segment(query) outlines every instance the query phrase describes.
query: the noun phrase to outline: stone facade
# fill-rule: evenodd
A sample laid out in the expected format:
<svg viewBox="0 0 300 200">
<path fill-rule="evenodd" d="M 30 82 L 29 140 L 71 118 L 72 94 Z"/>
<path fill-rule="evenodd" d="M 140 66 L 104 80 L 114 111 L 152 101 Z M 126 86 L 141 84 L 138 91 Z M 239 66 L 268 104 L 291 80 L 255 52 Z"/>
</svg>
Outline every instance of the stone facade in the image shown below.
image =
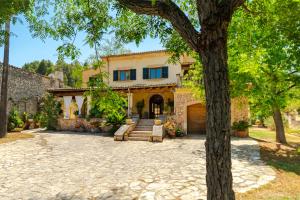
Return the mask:
<svg viewBox="0 0 300 200">
<path fill-rule="evenodd" d="M 174 94 L 174 99 L 175 117 L 178 124 L 182 127 L 185 132 L 187 131 L 187 107 L 191 105 L 198 104 L 205 104 L 205 102 L 201 102 L 201 101 L 196 99 L 193 94 L 192 91 L 186 88 L 177 88 Z M 246 97 L 237 97 L 239 98 L 235 98 L 231 99 L 231 123 L 242 120 L 248 120 L 249 118 L 249 106 L 248 101 Z"/>
<path fill-rule="evenodd" d="M 185 132 L 187 132 L 187 107 L 194 104 L 202 103 L 204 103 L 200 101 L 195 99 L 192 92 L 189 89 L 185 88 L 177 88 L 174 94 L 174 104 L 175 114 L 175 118 L 178 124 L 182 127 Z"/>
<path fill-rule="evenodd" d="M 9 72 L 8 93 L 8 112 L 14 106 L 18 108 L 19 112 L 21 113 L 25 112 L 33 114 L 37 112 L 38 107 L 38 103 L 40 99 L 45 93 L 49 88 L 59 88 L 63 87 L 63 82 L 57 79 L 52 78 L 34 73 L 29 72 L 20 68 L 10 66 Z M 2 80 L 2 66 L 0 66 L 0 84 Z M 1 93 L 1 87 L 0 90 Z"/>
</svg>

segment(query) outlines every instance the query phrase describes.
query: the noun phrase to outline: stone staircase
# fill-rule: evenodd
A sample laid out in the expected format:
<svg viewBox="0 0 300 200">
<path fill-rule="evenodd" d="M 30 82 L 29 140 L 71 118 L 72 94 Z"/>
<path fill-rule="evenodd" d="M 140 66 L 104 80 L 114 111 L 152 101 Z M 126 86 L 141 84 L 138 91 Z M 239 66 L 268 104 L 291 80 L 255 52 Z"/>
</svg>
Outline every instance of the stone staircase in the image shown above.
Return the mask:
<svg viewBox="0 0 300 200">
<path fill-rule="evenodd" d="M 128 136 L 128 140 L 135 141 L 151 141 L 152 137 L 152 131 L 154 123 L 154 120 L 152 119 L 141 119 L 137 124 L 134 130 L 130 132 Z"/>
</svg>

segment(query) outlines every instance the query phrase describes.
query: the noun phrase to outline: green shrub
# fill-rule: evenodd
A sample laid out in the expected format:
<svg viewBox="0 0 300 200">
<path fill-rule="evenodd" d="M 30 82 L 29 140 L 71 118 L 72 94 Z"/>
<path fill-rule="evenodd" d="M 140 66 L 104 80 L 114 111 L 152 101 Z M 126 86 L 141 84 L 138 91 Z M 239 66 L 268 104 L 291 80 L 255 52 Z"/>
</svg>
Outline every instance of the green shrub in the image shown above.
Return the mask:
<svg viewBox="0 0 300 200">
<path fill-rule="evenodd" d="M 106 117 L 106 125 L 112 125 L 113 127 L 117 127 L 123 124 L 124 124 L 126 118 L 126 114 L 121 112 L 113 112 L 109 114 Z"/>
<path fill-rule="evenodd" d="M 57 120 L 61 112 L 61 103 L 55 100 L 55 99 L 52 94 L 46 94 L 42 99 L 42 103 L 40 104 L 41 108 L 41 112 L 40 113 L 37 117 L 42 127 L 46 127 L 49 130 L 55 130 L 57 125 Z"/>
<path fill-rule="evenodd" d="M 184 135 L 184 133 L 182 129 L 178 127 L 177 126 L 175 133 L 177 138 L 178 137 L 183 137 Z"/>
<path fill-rule="evenodd" d="M 21 118 L 18 111 L 14 106 L 10 112 L 9 111 L 8 121 L 8 125 L 7 127 L 8 131 L 11 131 L 15 129 L 16 128 L 22 128 L 24 124 L 24 123 Z"/>
<path fill-rule="evenodd" d="M 93 106 L 90 110 L 89 114 L 89 118 L 102 118 L 104 114 L 104 110 L 96 106 Z"/>
<path fill-rule="evenodd" d="M 233 131 L 234 130 L 241 131 L 247 130 L 246 129 L 250 126 L 248 121 L 244 120 L 239 120 L 241 121 L 234 122 L 232 126 Z"/>
<path fill-rule="evenodd" d="M 22 120 L 24 123 L 24 127 L 25 131 L 27 129 L 29 129 L 30 124 L 29 123 L 29 119 L 31 116 L 29 113 L 25 112 L 23 112 L 22 117 L 21 115 Z"/>
</svg>

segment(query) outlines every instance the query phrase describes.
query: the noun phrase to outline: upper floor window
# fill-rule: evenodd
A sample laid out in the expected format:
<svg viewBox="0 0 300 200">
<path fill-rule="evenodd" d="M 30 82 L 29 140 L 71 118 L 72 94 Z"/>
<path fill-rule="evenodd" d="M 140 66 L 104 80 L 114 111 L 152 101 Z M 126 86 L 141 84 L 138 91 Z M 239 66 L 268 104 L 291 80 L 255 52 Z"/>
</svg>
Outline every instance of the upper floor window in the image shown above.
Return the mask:
<svg viewBox="0 0 300 200">
<path fill-rule="evenodd" d="M 128 70 L 114 70 L 113 73 L 113 81 L 121 81 L 132 80 L 136 80 L 136 69 L 132 69 Z"/>
<path fill-rule="evenodd" d="M 155 79 L 164 78 L 168 78 L 168 67 L 166 66 L 162 66 L 164 67 L 152 68 L 143 68 L 143 79 Z"/>
</svg>

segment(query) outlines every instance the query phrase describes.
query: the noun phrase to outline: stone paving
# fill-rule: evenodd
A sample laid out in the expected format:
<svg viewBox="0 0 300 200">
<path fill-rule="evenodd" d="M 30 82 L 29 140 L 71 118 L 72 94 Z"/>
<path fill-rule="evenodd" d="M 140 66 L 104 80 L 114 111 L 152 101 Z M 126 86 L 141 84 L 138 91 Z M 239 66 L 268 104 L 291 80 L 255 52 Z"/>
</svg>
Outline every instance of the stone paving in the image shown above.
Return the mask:
<svg viewBox="0 0 300 200">
<path fill-rule="evenodd" d="M 59 133 L 55 132 L 50 133 L 37 133 L 35 138 L 0 145 L 0 200 L 22 199 L 41 200 L 64 199 L 68 200 L 101 199 L 121 200 L 126 199 L 158 199 L 176 199 L 189 200 L 206 198 L 205 173 L 205 160 L 204 137 L 190 138 L 169 140 L 165 139 L 163 143 L 138 142 L 116 142 L 110 137 L 97 136 L 63 132 Z M 234 139 L 232 143 L 232 170 L 234 178 L 234 191 L 239 192 L 244 192 L 267 183 L 275 178 L 275 172 L 260 160 L 258 143 L 250 139 Z"/>
</svg>

